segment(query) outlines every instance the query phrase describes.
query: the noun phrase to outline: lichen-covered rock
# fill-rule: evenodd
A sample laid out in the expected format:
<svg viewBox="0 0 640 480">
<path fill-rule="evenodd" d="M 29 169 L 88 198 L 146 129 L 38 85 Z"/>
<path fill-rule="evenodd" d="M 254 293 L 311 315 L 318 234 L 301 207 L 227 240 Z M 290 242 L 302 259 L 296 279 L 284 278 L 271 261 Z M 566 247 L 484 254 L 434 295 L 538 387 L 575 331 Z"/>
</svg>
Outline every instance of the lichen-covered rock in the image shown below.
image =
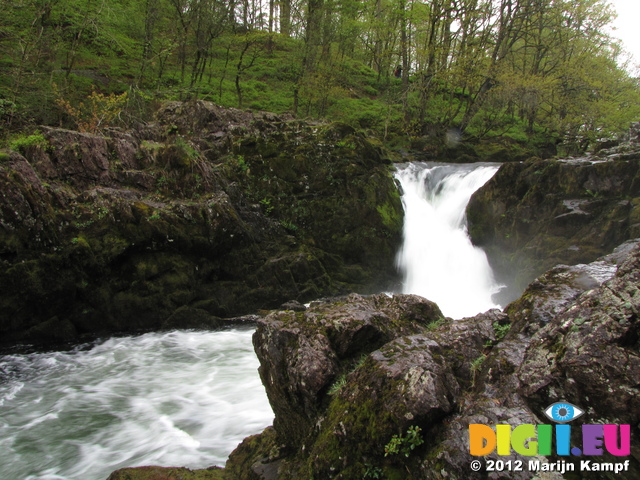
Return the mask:
<svg viewBox="0 0 640 480">
<path fill-rule="evenodd" d="M 640 236 L 640 152 L 636 151 L 636 157 L 615 155 L 572 160 L 546 160 L 534 159 L 524 162 L 503 164 L 495 176 L 473 195 L 467 209 L 470 235 L 474 243 L 484 248 L 498 280 L 509 287 L 504 292 L 503 302 L 514 300 L 531 280 L 558 264 L 574 264 L 591 262 L 625 241 Z"/>
<path fill-rule="evenodd" d="M 299 448 L 313 433 L 314 427 L 323 410 L 332 385 L 367 354 L 398 336 L 422 332 L 430 324 L 444 320 L 436 305 L 420 297 L 406 296 L 401 299 L 380 294 L 370 297 L 351 295 L 343 300 L 334 302 L 314 302 L 305 312 L 283 311 L 276 312 L 259 321 L 254 336 L 254 346 L 261 363 L 259 371 L 275 414 L 274 425 L 281 441 L 289 448 Z"/>
<path fill-rule="evenodd" d="M 3 155 L 0 165 L 0 335 L 2 342 L 30 341 L 45 342 L 55 320 L 65 321 L 64 335 L 53 335 L 48 339 L 55 342 L 84 334 L 185 326 L 212 327 L 220 319 L 276 307 L 289 299 L 301 301 L 354 291 L 371 292 L 395 282 L 394 254 L 400 239 L 402 207 L 384 150 L 372 144 L 361 134 L 335 126 L 311 125 L 266 113 L 248 113 L 198 101 L 169 103 L 158 111 L 157 122 L 128 132 L 109 130 L 107 137 L 53 128 L 42 129 L 47 143 L 30 147 L 21 154 Z"/>
<path fill-rule="evenodd" d="M 636 250 L 619 268 L 616 276 L 599 288 L 585 291 L 571 307 L 563 312 L 532 338 L 518 376 L 522 385 L 521 390 L 533 407 L 539 408 L 550 404 L 560 391 L 567 401 L 579 404 L 587 403 L 591 410 L 591 419 L 597 418 L 615 423 L 623 423 L 637 426 L 640 421 L 640 357 L 639 346 L 640 318 L 640 249 Z"/>
<path fill-rule="evenodd" d="M 495 310 L 463 320 L 443 319 L 432 304 L 415 296 L 356 296 L 315 304 L 305 311 L 280 311 L 260 321 L 254 339 L 261 365 L 261 374 L 276 416 L 274 431 L 250 439 L 259 453 L 253 458 L 248 444 L 226 464 L 236 473 L 250 471 L 251 479 L 341 478 L 466 479 L 500 478 L 521 479 L 542 478 L 526 467 L 520 471 L 472 472 L 468 430 L 470 424 L 545 424 L 543 409 L 563 399 L 585 408 L 584 418 L 576 423 L 630 423 L 632 430 L 632 452 L 628 469 L 616 478 L 634 479 L 639 475 L 638 426 L 640 422 L 640 356 L 638 352 L 638 311 L 640 307 L 640 245 L 636 240 L 591 264 L 556 268 L 534 281 L 520 299 L 501 312 Z M 498 456 L 495 451 L 481 460 L 509 460 L 554 462 L 558 457 Z M 548 472 L 544 478 L 558 480 L 564 477 L 558 472 Z M 579 462 L 580 456 L 561 459 Z M 620 460 L 604 456 L 601 461 Z M 587 478 L 610 478 L 596 474 Z"/>
<path fill-rule="evenodd" d="M 260 373 L 275 414 L 274 426 L 280 448 L 277 464 L 278 478 L 360 478 L 377 463 L 391 473 L 398 468 L 398 459 L 383 461 L 386 445 L 394 435 L 403 435 L 408 429 L 418 427 L 427 436 L 435 434 L 442 420 L 456 411 L 462 392 L 472 384 L 474 375 L 472 360 L 480 356 L 488 343 L 496 340 L 494 325 L 506 318 L 496 310 L 471 319 L 456 320 L 445 319 L 435 304 L 423 298 L 411 295 L 390 296 L 379 294 L 369 297 L 354 295 L 333 301 L 313 303 L 305 312 L 283 311 L 275 312 L 258 322 L 254 343 L 261 364 Z"/>
<path fill-rule="evenodd" d="M 317 437 L 307 448 L 309 459 L 299 471 L 324 478 L 361 478 L 366 470 L 366 459 L 383 458 L 386 446 L 395 434 L 401 436 L 411 427 L 419 427 L 422 435 L 432 435 L 432 426 L 456 410 L 460 387 L 450 367 L 444 359 L 442 346 L 426 335 L 414 335 L 398 338 L 370 354 L 359 367 L 346 378 L 345 384 L 330 402 L 326 412 L 318 421 L 320 432 Z M 298 473 L 289 478 L 300 478 Z"/>
<path fill-rule="evenodd" d="M 600 385 L 610 398 L 623 394 L 623 402 L 628 400 L 630 384 L 636 380 L 625 378 L 630 364 L 614 356 L 604 362 L 607 366 L 600 368 L 603 357 L 608 355 L 609 348 L 594 338 L 591 355 L 582 351 L 582 347 L 591 348 L 584 343 L 601 328 L 592 324 L 574 337 L 575 349 L 580 351 L 581 366 L 575 364 L 576 357 L 567 360 L 575 369 L 569 374 L 560 372 L 555 365 L 557 358 L 565 358 L 565 339 L 555 337 L 554 341 L 541 342 L 543 338 L 549 340 L 549 332 L 566 329 L 573 330 L 578 328 L 567 324 L 567 318 L 582 310 L 592 299 L 637 290 L 636 276 L 640 273 L 640 247 L 637 241 L 625 245 L 612 254 L 589 264 L 572 267 L 558 266 L 534 281 L 519 300 L 509 305 L 505 310 L 512 322 L 508 333 L 487 352 L 477 371 L 474 388 L 461 404 L 459 412 L 451 418 L 441 433 L 434 449 L 425 458 L 423 466 L 434 472 L 423 478 L 487 478 L 485 473 L 471 474 L 467 465 L 476 458 L 468 454 L 468 425 L 474 423 L 489 425 L 503 423 L 514 425 L 548 423 L 542 412 L 551 404 L 563 400 L 589 409 L 584 423 L 625 423 L 633 415 L 632 425 L 637 425 L 640 410 L 630 403 L 627 418 L 609 415 L 611 400 L 604 400 L 603 395 L 594 395 L 588 383 L 579 381 L 582 369 L 595 373 L 588 380 Z M 502 473 L 495 472 L 491 478 L 532 478 L 536 475 L 529 471 Z M 631 470 L 623 478 L 635 478 L 639 466 L 637 453 L 633 453 Z M 494 452 L 485 459 L 522 460 L 525 466 L 531 457 L 511 457 L 497 456 Z M 608 316 L 609 305 L 600 304 L 589 314 Z M 627 358 L 638 353 L 625 348 Z M 539 459 L 543 461 L 556 461 L 556 457 Z M 577 383 L 582 383 L 581 391 L 576 391 Z M 595 475 L 588 478 L 607 478 Z M 576 461 L 575 457 L 563 460 Z M 611 375 L 617 369 L 619 375 Z M 639 432 L 634 431 L 634 440 Z M 563 478 L 557 474 L 554 478 Z"/>
</svg>

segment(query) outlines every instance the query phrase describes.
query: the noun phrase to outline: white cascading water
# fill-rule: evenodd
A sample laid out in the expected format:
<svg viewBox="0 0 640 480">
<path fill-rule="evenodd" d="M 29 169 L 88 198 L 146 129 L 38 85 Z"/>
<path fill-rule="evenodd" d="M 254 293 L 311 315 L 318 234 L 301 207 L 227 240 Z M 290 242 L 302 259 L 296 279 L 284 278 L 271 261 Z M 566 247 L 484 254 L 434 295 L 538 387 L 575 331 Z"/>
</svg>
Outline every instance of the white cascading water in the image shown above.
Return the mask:
<svg viewBox="0 0 640 480">
<path fill-rule="evenodd" d="M 465 211 L 472 194 L 489 180 L 497 172 L 498 166 L 487 164 L 472 164 L 460 165 L 416 162 L 402 166 L 396 171 L 396 177 L 402 187 L 403 192 L 402 199 L 405 215 L 403 244 L 397 256 L 397 264 L 403 274 L 403 293 L 417 294 L 437 303 L 445 315 L 454 318 L 461 318 L 479 313 L 498 306 L 492 300 L 492 296 L 500 290 L 500 286 L 495 283 L 492 272 L 484 252 L 472 244 L 467 231 Z"/>
<path fill-rule="evenodd" d="M 251 343 L 252 329 L 214 332 L 176 331 L 110 339 L 102 343 L 72 351 L 0 356 L 0 477 L 25 480 L 103 480 L 115 469 L 142 465 L 183 466 L 198 468 L 224 464 L 229 454 L 245 437 L 259 432 L 272 423 L 273 414 L 257 372 L 258 362 Z M 463 166 L 416 163 L 399 168 L 396 176 L 402 185 L 405 213 L 404 244 L 398 255 L 398 263 L 404 274 L 404 292 L 422 295 L 436 302 L 447 316 L 458 318 L 496 307 L 490 298 L 497 289 L 484 253 L 472 245 L 466 233 L 464 211 L 471 195 L 495 173 L 498 167 L 485 165 Z"/>
<path fill-rule="evenodd" d="M 110 339 L 87 350 L 0 356 L 0 478 L 27 480 L 105 480 L 114 469 L 144 465 L 206 467 L 224 464 L 230 452 L 247 436 L 258 433 L 273 422 L 273 414 L 257 372 L 259 364 L 251 343 L 252 329 L 240 329 L 218 332 L 173 331 Z"/>
</svg>

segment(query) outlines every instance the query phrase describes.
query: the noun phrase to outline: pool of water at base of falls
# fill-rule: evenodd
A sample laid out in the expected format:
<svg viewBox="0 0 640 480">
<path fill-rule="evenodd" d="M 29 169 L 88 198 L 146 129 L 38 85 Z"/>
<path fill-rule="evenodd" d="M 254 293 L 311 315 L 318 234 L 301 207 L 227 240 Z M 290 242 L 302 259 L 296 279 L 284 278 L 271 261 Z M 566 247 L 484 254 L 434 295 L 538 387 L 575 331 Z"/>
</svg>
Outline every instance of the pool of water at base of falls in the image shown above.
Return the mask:
<svg viewBox="0 0 640 480">
<path fill-rule="evenodd" d="M 260 432 L 273 422 L 273 414 L 257 372 L 259 364 L 251 342 L 252 328 L 213 332 L 173 331 L 110 339 L 70 351 L 0 356 L 0 478 L 19 480 L 105 480 L 114 469 L 144 465 L 183 466 L 194 469 L 224 464 L 230 452 L 246 437 Z M 402 186 L 405 212 L 404 243 L 398 255 L 398 265 L 403 274 L 403 292 L 422 295 L 438 303 L 445 314 L 454 318 L 470 315 L 495 307 L 490 297 L 498 290 L 483 252 L 474 247 L 467 235 L 464 211 L 472 193 L 490 179 L 497 169 L 496 165 L 456 165 L 417 163 L 399 167 L 396 177 Z"/>
<path fill-rule="evenodd" d="M 224 464 L 230 452 L 247 436 L 257 433 L 273 423 L 273 414 L 257 372 L 259 364 L 251 342 L 252 328 L 213 332 L 193 331 L 174 331 L 111 339 L 72 351 L 0 356 L 0 478 L 20 480 L 105 480 L 114 469 L 144 465 L 206 467 Z"/>
</svg>

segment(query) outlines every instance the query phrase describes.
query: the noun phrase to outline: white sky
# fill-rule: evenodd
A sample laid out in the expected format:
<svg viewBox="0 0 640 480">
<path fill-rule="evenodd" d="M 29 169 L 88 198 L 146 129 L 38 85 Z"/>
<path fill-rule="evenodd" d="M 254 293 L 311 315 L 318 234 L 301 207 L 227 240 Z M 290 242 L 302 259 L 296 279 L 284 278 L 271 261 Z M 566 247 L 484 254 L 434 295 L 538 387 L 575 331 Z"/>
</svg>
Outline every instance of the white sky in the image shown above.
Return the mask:
<svg viewBox="0 0 640 480">
<path fill-rule="evenodd" d="M 640 63 L 640 26 L 638 22 L 640 18 L 640 0 L 609 0 L 609 2 L 617 12 L 618 16 L 613 23 L 614 30 L 612 35 L 622 40 L 625 48 L 633 57 L 629 70 L 638 74 L 639 70 L 638 66 Z"/>
</svg>

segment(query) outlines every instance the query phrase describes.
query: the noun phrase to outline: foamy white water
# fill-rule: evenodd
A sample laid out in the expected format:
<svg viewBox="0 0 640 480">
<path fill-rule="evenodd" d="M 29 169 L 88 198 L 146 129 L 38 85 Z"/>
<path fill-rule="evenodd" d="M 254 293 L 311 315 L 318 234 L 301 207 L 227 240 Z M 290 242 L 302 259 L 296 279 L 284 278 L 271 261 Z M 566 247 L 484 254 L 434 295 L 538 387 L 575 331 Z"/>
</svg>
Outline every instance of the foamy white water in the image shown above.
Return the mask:
<svg viewBox="0 0 640 480">
<path fill-rule="evenodd" d="M 115 469 L 142 465 L 183 466 L 198 468 L 224 464 L 229 454 L 246 436 L 258 433 L 273 422 L 273 414 L 257 372 L 259 364 L 251 342 L 252 329 L 214 332 L 175 331 L 112 339 L 83 351 L 0 356 L 0 479 L 103 480 Z"/>
<path fill-rule="evenodd" d="M 495 281 L 484 251 L 474 246 L 468 236 L 465 211 L 472 194 L 489 180 L 498 169 L 498 165 L 484 164 L 446 164 L 417 162 L 401 166 L 395 174 L 403 189 L 402 199 L 405 215 L 403 244 L 397 256 L 397 264 L 403 274 L 403 293 L 418 294 L 436 302 L 447 317 L 461 318 L 479 313 L 498 306 L 493 301 L 491 297 L 501 289 Z"/>
</svg>

